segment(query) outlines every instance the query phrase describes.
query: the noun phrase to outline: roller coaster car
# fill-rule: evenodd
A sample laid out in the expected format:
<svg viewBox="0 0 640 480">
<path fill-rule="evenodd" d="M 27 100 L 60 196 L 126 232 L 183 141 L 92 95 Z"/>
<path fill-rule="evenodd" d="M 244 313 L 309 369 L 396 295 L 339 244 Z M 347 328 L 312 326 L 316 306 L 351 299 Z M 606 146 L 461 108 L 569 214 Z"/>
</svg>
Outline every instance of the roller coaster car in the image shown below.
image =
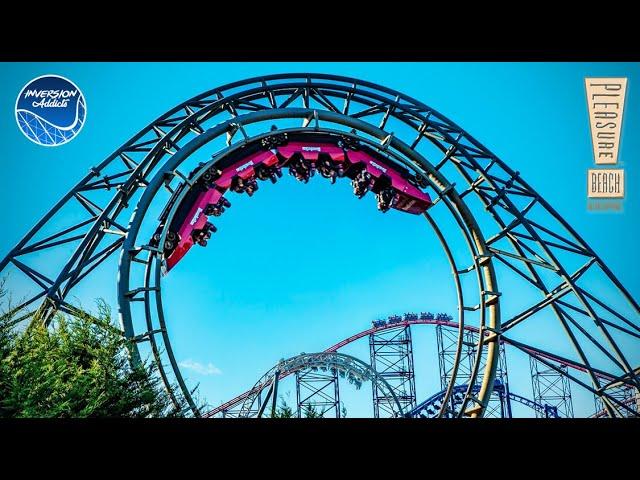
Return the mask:
<svg viewBox="0 0 640 480">
<path fill-rule="evenodd" d="M 231 204 L 222 196 L 227 190 L 252 196 L 258 189 L 258 180 L 276 182 L 282 175 L 282 168 L 286 166 L 295 178 L 306 183 L 317 171 L 332 182 L 341 177 L 351 178 L 355 194 L 361 198 L 370 190 L 375 194 L 379 210 L 385 212 L 392 208 L 414 214 L 423 213 L 431 204 L 430 196 L 417 187 L 422 185 L 407 170 L 369 148 L 341 136 L 329 134 L 296 134 L 276 133 L 253 143 L 241 146 L 218 161 L 215 166 L 204 170 L 205 165 L 201 164 L 190 173 L 188 182 L 181 183 L 175 191 L 160 217 L 160 224 L 151 241 L 152 246 L 158 247 L 169 214 L 179 197 L 183 196 L 170 224 L 163 247 L 165 273 L 172 269 L 195 243 L 204 246 L 217 229 L 207 220 L 211 216 L 220 216 Z"/>
<path fill-rule="evenodd" d="M 177 209 L 167 233 L 162 250 L 166 261 L 166 271 L 168 272 L 188 251 L 195 243 L 205 247 L 211 235 L 217 231 L 216 227 L 207 220 L 209 215 L 218 216 L 232 204 L 223 196 L 223 192 L 216 188 L 206 188 L 204 184 L 198 182 L 189 189 Z M 161 216 L 161 222 L 152 239 L 151 244 L 158 247 L 162 231 L 165 225 L 168 209 Z M 175 200 L 169 203 L 170 208 L 175 202 Z M 179 187 L 174 195 L 181 191 Z"/>
<path fill-rule="evenodd" d="M 355 195 L 362 198 L 368 191 L 372 191 L 376 196 L 379 211 L 385 212 L 392 208 L 412 214 L 422 214 L 432 203 L 429 195 L 417 187 L 422 183 L 411 175 L 409 171 L 388 159 L 384 159 L 370 148 L 363 145 L 360 149 L 347 152 L 350 167 L 346 172 L 346 176 L 352 179 Z"/>
<path fill-rule="evenodd" d="M 415 177 L 406 169 L 389 159 L 383 157 L 371 148 L 353 141 L 348 137 L 339 137 L 331 135 L 315 134 L 312 142 L 307 133 L 305 137 L 290 136 L 288 143 L 278 146 L 276 150 L 283 159 L 282 164 L 288 166 L 292 175 L 296 178 L 306 183 L 316 170 L 323 176 L 330 179 L 333 184 L 337 178 L 346 177 L 351 178 L 355 195 L 362 199 L 369 190 L 375 193 L 379 211 L 385 212 L 392 208 L 412 214 L 421 214 L 432 204 L 430 197 L 418 187 L 425 187 L 422 179 Z"/>
<path fill-rule="evenodd" d="M 189 180 L 193 180 L 175 212 L 163 246 L 165 274 L 171 270 L 194 245 L 206 246 L 212 234 L 218 229 L 207 219 L 211 216 L 219 216 L 232 205 L 223 195 L 228 190 L 238 193 L 247 193 L 250 197 L 259 189 L 257 181 L 270 179 L 273 183 L 282 175 L 277 154 L 272 150 L 264 150 L 264 145 L 256 145 L 246 148 L 241 148 L 221 161 L 221 169 L 211 167 L 195 177 L 204 168 L 203 163 L 190 173 Z M 150 243 L 157 248 L 170 211 L 179 197 L 187 187 L 187 183 L 181 183 L 160 216 L 160 224 Z"/>
</svg>

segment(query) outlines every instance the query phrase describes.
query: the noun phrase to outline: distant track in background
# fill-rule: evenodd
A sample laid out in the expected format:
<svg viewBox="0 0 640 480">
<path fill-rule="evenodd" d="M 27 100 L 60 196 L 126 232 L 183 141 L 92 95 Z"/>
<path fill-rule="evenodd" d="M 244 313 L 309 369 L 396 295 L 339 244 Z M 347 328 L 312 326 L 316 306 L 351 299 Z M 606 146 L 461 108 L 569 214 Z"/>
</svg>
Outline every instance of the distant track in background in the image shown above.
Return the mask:
<svg viewBox="0 0 640 480">
<path fill-rule="evenodd" d="M 301 73 L 275 75 L 253 78 L 218 87 L 179 104 L 143 129 L 103 161 L 95 166 L 41 218 L 0 263 L 0 272 L 18 271 L 35 288 L 18 308 L 28 308 L 47 324 L 57 311 L 73 314 L 77 309 L 66 300 L 78 283 L 91 281 L 90 273 L 104 262 L 119 255 L 118 296 L 120 319 L 124 335 L 136 342 L 131 351 L 132 361 L 139 362 L 141 345 L 149 346 L 171 398 L 185 397 L 194 415 L 200 415 L 174 357 L 162 302 L 161 272 L 164 259 L 162 252 L 139 234 L 143 224 L 157 226 L 157 220 L 147 215 L 150 205 L 166 191 L 165 202 L 188 177 L 181 170 L 195 152 L 206 147 L 212 150 L 212 159 L 207 166 L 214 166 L 243 145 L 269 137 L 274 131 L 295 133 L 320 132 L 339 135 L 365 145 L 412 172 L 430 193 L 433 203 L 424 215 L 440 242 L 450 264 L 458 302 L 459 353 L 462 348 L 462 334 L 469 325 L 479 330 L 476 358 L 460 409 L 459 416 L 482 417 L 494 385 L 500 339 L 525 352 L 535 352 L 541 362 L 599 398 L 608 416 L 638 416 L 638 412 L 616 397 L 614 390 L 624 386 L 638 390 L 640 383 L 637 354 L 640 349 L 640 306 L 598 256 L 561 216 L 515 171 L 457 125 L 423 103 L 394 90 L 357 79 L 330 75 Z M 563 359 L 541 345 L 514 339 L 519 327 L 540 314 L 556 319 L 575 358 L 565 360 L 576 366 L 569 373 L 548 358 Z M 538 295 L 539 301 L 522 304 L 518 313 L 501 319 L 501 297 L 508 296 L 512 281 L 502 281 L 496 267 L 509 270 Z M 463 257 L 449 246 L 454 236 L 468 246 L 468 256 Z M 443 398 L 443 407 L 452 395 L 457 372 L 455 368 Z M 437 215 L 448 217 L 456 227 L 442 231 Z M 583 279 L 598 274 L 598 288 Z M 166 228 L 161 231 L 159 245 L 165 244 Z M 53 253 L 51 262 L 41 260 L 46 253 Z M 174 207 L 169 213 L 169 221 L 177 211 Z M 300 122 L 301 127 L 291 127 L 292 121 Z"/>
</svg>

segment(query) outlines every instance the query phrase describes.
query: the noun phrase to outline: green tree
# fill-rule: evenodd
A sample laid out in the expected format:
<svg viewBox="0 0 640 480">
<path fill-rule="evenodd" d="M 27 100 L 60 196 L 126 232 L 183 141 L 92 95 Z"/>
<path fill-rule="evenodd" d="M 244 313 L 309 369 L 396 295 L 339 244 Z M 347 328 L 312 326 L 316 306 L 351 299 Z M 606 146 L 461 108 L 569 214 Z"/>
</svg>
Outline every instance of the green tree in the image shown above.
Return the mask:
<svg viewBox="0 0 640 480">
<path fill-rule="evenodd" d="M 280 400 L 280 404 L 277 406 L 276 411 L 272 418 L 294 418 L 294 413 L 292 409 L 281 395 Z"/>
<path fill-rule="evenodd" d="M 144 362 L 137 366 L 132 366 L 127 355 L 127 342 L 112 322 L 110 308 L 103 302 L 98 302 L 98 315 L 81 314 L 73 317 L 58 314 L 48 329 L 40 322 L 32 322 L 28 328 L 20 330 L 13 326 L 15 313 L 0 313 L 0 417 L 142 417 L 179 416 L 184 407 L 175 408 L 165 391 L 155 369 L 155 365 Z M 6 293 L 0 284 L 0 299 Z"/>
<path fill-rule="evenodd" d="M 9 365 L 5 360 L 10 354 L 13 348 L 15 342 L 16 334 L 13 328 L 7 327 L 12 317 L 4 312 L 0 312 L 0 417 L 4 417 L 3 412 L 2 400 L 8 397 L 11 387 L 11 371 Z M 5 303 L 6 292 L 4 289 L 4 281 L 0 279 L 0 306 Z"/>
<path fill-rule="evenodd" d="M 305 418 L 322 418 L 322 416 L 316 409 L 313 405 L 308 405 L 305 410 L 304 413 Z"/>
</svg>

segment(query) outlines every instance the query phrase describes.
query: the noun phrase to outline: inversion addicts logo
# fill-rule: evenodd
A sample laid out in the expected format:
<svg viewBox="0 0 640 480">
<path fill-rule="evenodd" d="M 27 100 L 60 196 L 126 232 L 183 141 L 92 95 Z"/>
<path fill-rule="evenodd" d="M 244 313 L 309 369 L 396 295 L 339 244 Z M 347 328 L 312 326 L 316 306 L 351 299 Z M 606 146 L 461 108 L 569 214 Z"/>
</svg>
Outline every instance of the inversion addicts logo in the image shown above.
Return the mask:
<svg viewBox="0 0 640 480">
<path fill-rule="evenodd" d="M 85 123 L 86 115 L 86 103 L 83 94 L 75 84 L 66 78 L 56 75 L 46 75 L 34 79 L 24 86 L 17 98 L 15 109 L 16 120 L 20 129 L 25 136 L 38 145 L 47 146 L 57 146 L 65 144 L 74 138 L 80 131 Z"/>
</svg>

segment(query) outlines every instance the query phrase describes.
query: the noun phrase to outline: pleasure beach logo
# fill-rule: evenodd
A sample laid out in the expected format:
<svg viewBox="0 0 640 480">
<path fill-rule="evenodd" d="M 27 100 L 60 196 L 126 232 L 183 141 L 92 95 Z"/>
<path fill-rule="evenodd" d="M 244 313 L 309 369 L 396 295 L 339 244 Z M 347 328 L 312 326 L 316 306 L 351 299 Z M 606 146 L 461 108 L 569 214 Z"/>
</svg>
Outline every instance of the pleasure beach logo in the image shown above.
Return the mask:
<svg viewBox="0 0 640 480">
<path fill-rule="evenodd" d="M 39 145 L 46 146 L 59 146 L 71 141 L 80 131 L 85 123 L 86 115 L 86 103 L 83 94 L 75 84 L 66 78 L 56 75 L 45 75 L 32 80 L 23 87 L 16 100 L 15 113 L 18 126 L 24 135 L 30 140 Z"/>
<path fill-rule="evenodd" d="M 622 124 L 627 84 L 627 78 L 585 78 L 590 125 L 595 164 L 596 168 L 588 169 L 587 191 L 589 200 L 588 210 L 621 210 L 621 201 L 624 197 L 625 189 L 624 168 L 617 168 L 622 130 Z"/>
</svg>

